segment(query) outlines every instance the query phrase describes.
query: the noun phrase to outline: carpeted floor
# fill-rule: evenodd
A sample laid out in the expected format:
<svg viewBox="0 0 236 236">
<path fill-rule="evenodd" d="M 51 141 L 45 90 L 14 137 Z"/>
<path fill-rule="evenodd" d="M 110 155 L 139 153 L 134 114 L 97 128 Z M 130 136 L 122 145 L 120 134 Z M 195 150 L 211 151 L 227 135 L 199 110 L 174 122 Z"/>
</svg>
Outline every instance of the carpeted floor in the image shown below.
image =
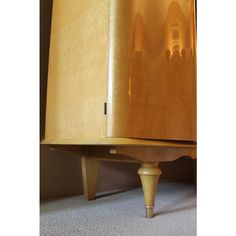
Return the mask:
<svg viewBox="0 0 236 236">
<path fill-rule="evenodd" d="M 72 197 L 53 201 L 41 204 L 40 231 L 41 236 L 101 236 L 192 236 L 196 235 L 196 194 L 194 185 L 184 182 L 161 182 L 158 187 L 158 192 L 156 200 L 156 205 L 155 210 L 159 213 L 152 219 L 148 219 L 144 217 L 143 194 L 141 188 L 100 197 L 93 201 L 88 202 L 81 196 Z"/>
</svg>

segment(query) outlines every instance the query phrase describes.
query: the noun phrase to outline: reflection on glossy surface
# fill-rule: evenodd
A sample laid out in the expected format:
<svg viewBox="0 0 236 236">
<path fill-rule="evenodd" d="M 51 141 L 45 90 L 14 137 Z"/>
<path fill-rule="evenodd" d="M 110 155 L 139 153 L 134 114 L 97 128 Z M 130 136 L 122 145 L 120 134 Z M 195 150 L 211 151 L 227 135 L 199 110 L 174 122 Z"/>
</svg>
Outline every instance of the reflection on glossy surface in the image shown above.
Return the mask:
<svg viewBox="0 0 236 236">
<path fill-rule="evenodd" d="M 196 64 L 195 35 L 195 4 L 194 0 L 161 0 L 157 1 L 135 0 L 111 0 L 110 12 L 109 61 L 108 113 L 107 135 L 113 137 L 129 137 L 159 139 L 195 140 L 196 104 Z"/>
</svg>

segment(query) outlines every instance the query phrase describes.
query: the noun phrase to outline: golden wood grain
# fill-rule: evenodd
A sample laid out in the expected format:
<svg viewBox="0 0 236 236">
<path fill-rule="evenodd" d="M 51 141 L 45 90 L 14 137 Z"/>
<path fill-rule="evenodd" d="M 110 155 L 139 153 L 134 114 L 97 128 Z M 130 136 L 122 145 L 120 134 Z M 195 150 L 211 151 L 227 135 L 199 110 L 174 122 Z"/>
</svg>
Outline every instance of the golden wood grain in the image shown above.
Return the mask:
<svg viewBox="0 0 236 236">
<path fill-rule="evenodd" d="M 80 145 L 121 145 L 134 146 L 138 145 L 142 146 L 146 146 L 167 147 L 186 147 L 195 148 L 197 143 L 193 142 L 175 141 L 155 140 L 140 139 L 130 138 L 117 138 L 97 137 L 88 137 L 84 136 L 86 137 L 80 137 L 73 139 L 46 139 L 42 140 L 41 144 L 52 144 L 67 145 L 71 145 L 75 144 Z"/>
<path fill-rule="evenodd" d="M 135 145 L 99 145 L 53 145 L 53 148 L 58 149 L 64 150 L 76 154 L 81 157 L 86 156 L 99 160 L 107 160 L 110 158 L 111 161 L 119 161 L 119 160 L 124 162 L 129 161 L 133 159 L 140 162 L 149 162 L 156 163 L 154 162 L 172 161 L 184 156 L 194 159 L 196 158 L 196 146 L 192 145 L 173 145 L 175 144 L 159 146 Z"/>
<path fill-rule="evenodd" d="M 109 35 L 109 71 L 107 135 L 110 137 L 129 137 L 151 139 L 184 140 L 196 140 L 196 59 L 195 36 L 195 0 L 164 0 L 156 1 L 136 0 L 132 1 L 120 0 L 110 0 L 110 6 Z"/>
<path fill-rule="evenodd" d="M 82 159 L 82 170 L 83 184 L 83 188 L 84 196 L 85 196 L 87 200 L 94 200 L 95 198 L 96 190 L 97 178 L 98 172 L 99 162 L 90 158 L 87 158 L 85 155 Z"/>
<path fill-rule="evenodd" d="M 146 217 L 151 218 L 154 216 L 154 212 L 155 200 L 157 188 L 158 183 L 161 172 L 160 168 L 158 167 L 158 163 L 150 163 L 144 162 L 146 163 L 143 163 L 138 171 L 142 184 L 143 191 L 144 195 L 144 199 L 146 212 Z"/>
<path fill-rule="evenodd" d="M 47 95 L 46 114 L 46 123 L 45 138 L 52 140 L 89 136 L 96 137 L 103 137 L 105 133 L 106 120 L 103 111 L 104 102 L 106 101 L 107 81 L 108 29 L 109 0 L 68 0 L 64 1 L 60 0 L 54 0 L 53 4 L 52 27 L 51 31 Z"/>
</svg>

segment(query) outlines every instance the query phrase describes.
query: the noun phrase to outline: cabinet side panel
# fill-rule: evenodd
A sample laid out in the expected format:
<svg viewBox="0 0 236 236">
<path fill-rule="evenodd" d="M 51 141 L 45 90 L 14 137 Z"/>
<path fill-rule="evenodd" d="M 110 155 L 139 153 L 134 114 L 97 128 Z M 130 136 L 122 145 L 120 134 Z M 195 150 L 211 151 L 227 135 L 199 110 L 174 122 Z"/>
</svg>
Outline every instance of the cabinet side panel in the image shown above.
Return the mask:
<svg viewBox="0 0 236 236">
<path fill-rule="evenodd" d="M 98 137 L 104 136 L 106 123 L 104 112 L 104 103 L 106 100 L 107 86 L 108 34 L 109 0 L 86 0 L 53 0 L 53 10 L 50 47 L 47 98 L 46 113 L 46 140 L 52 140 L 81 137 L 87 136 Z"/>
<path fill-rule="evenodd" d="M 196 140 L 196 69 L 195 26 L 195 0 L 161 0 L 157 1 L 135 0 L 111 0 L 110 7 L 109 32 L 109 63 L 107 136 L 112 137 L 129 137 L 151 139 L 188 140 Z"/>
</svg>

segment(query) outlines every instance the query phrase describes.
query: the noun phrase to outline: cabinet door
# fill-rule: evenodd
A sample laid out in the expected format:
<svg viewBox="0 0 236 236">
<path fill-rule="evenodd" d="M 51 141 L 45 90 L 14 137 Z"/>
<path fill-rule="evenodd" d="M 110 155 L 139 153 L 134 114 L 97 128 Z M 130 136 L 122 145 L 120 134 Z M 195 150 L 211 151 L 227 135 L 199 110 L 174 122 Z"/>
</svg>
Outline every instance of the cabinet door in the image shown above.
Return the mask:
<svg viewBox="0 0 236 236">
<path fill-rule="evenodd" d="M 195 140 L 196 132 L 196 62 L 195 33 L 196 29 L 195 20 L 195 0 L 160 0 L 156 1 L 138 0 L 110 0 L 110 7 L 109 32 L 109 62 L 107 110 L 107 136 L 112 137 L 127 137 L 151 139 L 186 140 L 190 141 Z"/>
<path fill-rule="evenodd" d="M 48 74 L 45 139 L 49 142 L 67 139 L 74 140 L 93 140 L 92 137 L 105 137 L 106 121 L 104 114 L 104 103 L 106 99 L 107 87 L 108 35 L 109 9 L 109 0 L 53 0 L 52 22 L 51 26 L 50 47 Z"/>
</svg>

